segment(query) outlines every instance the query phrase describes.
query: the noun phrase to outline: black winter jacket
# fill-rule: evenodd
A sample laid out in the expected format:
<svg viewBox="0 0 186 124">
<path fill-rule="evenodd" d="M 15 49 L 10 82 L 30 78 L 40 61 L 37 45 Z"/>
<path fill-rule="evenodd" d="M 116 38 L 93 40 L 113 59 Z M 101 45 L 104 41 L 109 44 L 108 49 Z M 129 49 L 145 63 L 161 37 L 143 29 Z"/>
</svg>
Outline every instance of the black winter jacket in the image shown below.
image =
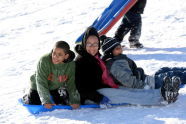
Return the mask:
<svg viewBox="0 0 186 124">
<path fill-rule="evenodd" d="M 89 54 L 83 49 L 81 45 L 77 45 L 75 48 L 75 50 L 78 54 L 78 55 L 75 61 L 76 63 L 76 71 L 75 78 L 76 76 L 75 83 L 76 81 L 76 86 L 80 94 L 81 100 L 81 104 L 84 104 L 85 100 L 89 99 L 99 104 L 102 99 L 103 99 L 103 95 L 102 95 L 96 91 L 99 89 L 103 88 L 107 88 L 110 87 L 104 84 L 103 85 L 102 78 L 102 71 L 98 63 L 97 59 Z"/>
</svg>

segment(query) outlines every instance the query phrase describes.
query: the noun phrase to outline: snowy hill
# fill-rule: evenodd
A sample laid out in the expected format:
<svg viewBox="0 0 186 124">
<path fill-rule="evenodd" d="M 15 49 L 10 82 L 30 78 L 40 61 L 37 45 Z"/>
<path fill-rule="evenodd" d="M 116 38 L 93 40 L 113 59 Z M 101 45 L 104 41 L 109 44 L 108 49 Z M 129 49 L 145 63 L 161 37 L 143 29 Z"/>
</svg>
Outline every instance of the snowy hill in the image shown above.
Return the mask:
<svg viewBox="0 0 186 124">
<path fill-rule="evenodd" d="M 0 72 L 1 86 L 0 95 L 0 123 L 22 124 L 23 123 L 59 123 L 72 124 L 76 123 L 81 124 L 121 124 L 126 123 L 135 124 L 148 123 L 146 124 L 179 123 L 186 123 L 186 88 L 181 89 L 178 101 L 165 107 L 152 107 L 148 108 L 139 106 L 135 107 L 120 107 L 108 109 L 96 109 L 66 110 L 56 110 L 52 112 L 48 112 L 35 116 L 28 113 L 23 107 L 18 104 L 17 99 L 21 97 L 24 89 L 28 85 L 29 77 L 35 70 L 37 61 L 42 55 L 50 51 L 56 41 L 61 40 L 68 41 L 72 49 L 74 48 L 76 38 L 84 31 L 86 27 L 90 25 L 99 14 L 110 4 L 111 0 L 81 0 L 77 1 L 73 0 L 31 0 L 27 1 L 23 0 L 1 0 L 0 3 L 0 65 L 1 65 Z M 152 74 L 161 67 L 167 66 L 172 67 L 186 67 L 186 31 L 186 4 L 184 0 L 174 1 L 176 0 L 148 0 L 143 16 L 143 22 L 141 42 L 144 44 L 145 48 L 140 50 L 128 49 L 123 52 L 136 61 L 137 65 L 144 68 L 147 74 Z M 108 33 L 108 36 L 113 36 L 118 24 Z M 126 35 L 124 44 L 128 44 Z"/>
</svg>

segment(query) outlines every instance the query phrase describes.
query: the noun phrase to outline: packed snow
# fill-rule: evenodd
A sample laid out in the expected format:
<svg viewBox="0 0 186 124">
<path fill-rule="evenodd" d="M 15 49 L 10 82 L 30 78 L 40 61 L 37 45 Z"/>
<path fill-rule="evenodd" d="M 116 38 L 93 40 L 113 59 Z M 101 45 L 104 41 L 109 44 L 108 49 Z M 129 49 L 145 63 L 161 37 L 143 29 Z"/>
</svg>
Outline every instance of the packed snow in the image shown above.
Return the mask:
<svg viewBox="0 0 186 124">
<path fill-rule="evenodd" d="M 25 87 L 28 87 L 29 81 L 29 76 L 34 73 L 38 59 L 44 54 L 50 52 L 55 42 L 61 40 L 67 41 L 71 45 L 72 51 L 74 48 L 76 39 L 102 12 L 110 3 L 113 0 L 81 0 L 77 1 L 73 0 L 1 0 L 0 3 L 0 65 L 1 65 L 0 72 L 1 85 L 0 96 L 0 123 L 22 124 L 37 123 L 45 124 L 50 123 L 59 123 L 72 124 L 76 123 L 81 124 L 119 124 L 128 123 L 132 124 L 136 123 L 153 124 L 165 123 L 169 124 L 182 123 L 186 123 L 186 87 L 181 89 L 179 98 L 175 103 L 162 107 L 144 107 L 140 106 L 124 107 L 117 107 L 106 109 L 95 109 L 61 110 L 54 110 L 56 111 L 42 113 L 38 115 L 32 115 L 22 106 L 18 102 L 18 98 L 22 97 Z M 124 53 L 128 55 L 130 58 L 134 59 L 138 66 L 144 68 L 147 74 L 151 75 L 161 67 L 167 66 L 170 67 L 186 67 L 186 31 L 186 5 L 185 0 L 181 0 L 177 1 L 173 0 L 148 0 L 144 13 L 142 16 L 143 21 L 141 41 L 146 48 L 140 49 L 124 49 Z M 120 22 L 118 22 L 107 35 L 112 37 L 117 27 Z M 124 40 L 123 44 L 128 45 L 128 34 Z"/>
</svg>

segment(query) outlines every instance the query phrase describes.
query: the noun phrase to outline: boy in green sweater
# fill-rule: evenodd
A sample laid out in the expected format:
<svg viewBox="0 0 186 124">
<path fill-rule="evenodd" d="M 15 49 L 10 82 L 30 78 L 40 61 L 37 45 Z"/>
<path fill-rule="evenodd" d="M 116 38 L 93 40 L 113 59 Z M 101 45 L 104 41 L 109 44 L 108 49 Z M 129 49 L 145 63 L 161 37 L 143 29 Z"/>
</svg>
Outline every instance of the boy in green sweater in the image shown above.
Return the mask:
<svg viewBox="0 0 186 124">
<path fill-rule="evenodd" d="M 45 108 L 50 108 L 54 105 L 58 104 L 69 105 L 74 109 L 78 108 L 80 103 L 80 97 L 75 85 L 75 64 L 72 60 L 74 59 L 75 55 L 70 49 L 70 46 L 64 41 L 57 41 L 51 53 L 45 55 L 41 57 L 39 61 L 37 66 L 36 73 L 30 77 L 30 86 L 29 93 L 24 96 L 23 100 L 25 104 L 39 105 L 41 104 L 45 106 Z"/>
</svg>

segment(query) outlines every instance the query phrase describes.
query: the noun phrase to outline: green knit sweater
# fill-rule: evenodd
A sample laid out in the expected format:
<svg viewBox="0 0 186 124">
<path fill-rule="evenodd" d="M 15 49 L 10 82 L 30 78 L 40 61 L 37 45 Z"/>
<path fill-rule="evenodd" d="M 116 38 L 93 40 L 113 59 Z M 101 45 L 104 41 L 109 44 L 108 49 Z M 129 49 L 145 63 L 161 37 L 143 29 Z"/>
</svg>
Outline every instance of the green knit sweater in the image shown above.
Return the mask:
<svg viewBox="0 0 186 124">
<path fill-rule="evenodd" d="M 69 104 L 79 104 L 80 102 L 80 97 L 75 85 L 75 64 L 73 61 L 71 62 L 60 64 L 53 64 L 52 62 L 51 53 L 47 54 L 42 57 L 41 58 L 38 63 L 36 73 L 33 75 L 32 75 L 30 79 L 31 83 L 31 89 L 36 90 L 37 90 L 41 100 L 42 104 L 51 103 L 52 103 L 51 99 L 50 98 L 50 90 L 55 90 L 59 88 L 60 87 L 66 87 L 67 90 L 69 94 Z"/>
</svg>

